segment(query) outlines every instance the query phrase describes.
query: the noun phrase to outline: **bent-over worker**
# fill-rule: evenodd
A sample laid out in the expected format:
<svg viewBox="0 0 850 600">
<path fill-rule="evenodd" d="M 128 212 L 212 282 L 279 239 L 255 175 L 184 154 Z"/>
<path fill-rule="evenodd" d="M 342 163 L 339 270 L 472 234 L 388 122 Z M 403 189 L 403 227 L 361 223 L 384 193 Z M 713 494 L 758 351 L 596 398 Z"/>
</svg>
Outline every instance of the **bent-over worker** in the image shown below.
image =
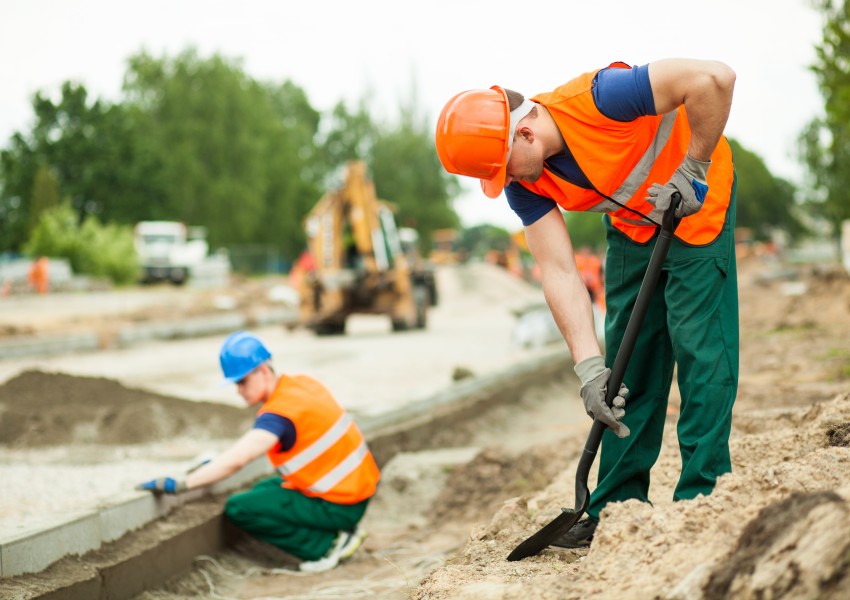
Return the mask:
<svg viewBox="0 0 850 600">
<path fill-rule="evenodd" d="M 163 477 L 140 484 L 139 488 L 159 493 L 176 493 L 212 484 L 233 474 L 265 453 L 278 473 L 256 484 L 249 490 L 232 496 L 226 501 L 225 516 L 240 529 L 299 558 L 301 571 L 319 572 L 334 568 L 339 562 L 352 556 L 364 539 L 365 531 L 358 526 L 377 487 L 380 473 L 364 437 L 351 416 L 317 380 L 305 375 L 276 375 L 271 363 L 271 354 L 261 340 L 252 333 L 242 331 L 230 334 L 220 349 L 220 363 L 226 382 L 235 383 L 239 394 L 249 406 L 259 406 L 254 426 L 228 449 L 182 478 Z"/>
<path fill-rule="evenodd" d="M 734 242 L 736 179 L 730 146 L 722 135 L 730 110 L 736 74 L 722 62 L 684 59 L 665 59 L 634 67 L 619 62 L 580 75 L 552 91 L 527 98 L 515 91 L 497 86 L 458 93 L 444 107 L 438 119 L 435 141 L 439 157 L 446 171 L 480 179 L 484 193 L 492 199 L 503 193 L 523 223 L 529 249 L 540 266 L 545 297 L 574 360 L 586 412 L 608 426 L 602 440 L 597 485 L 590 498 L 587 516 L 554 544 L 565 547 L 589 546 L 602 510 L 607 503 L 635 498 L 649 503 L 650 470 L 659 455 L 674 367 L 678 368 L 681 403 L 677 429 L 682 465 L 673 500 L 689 499 L 712 491 L 719 476 L 731 470 L 728 440 L 738 380 L 738 307 Z M 633 353 L 613 410 L 604 401 L 608 378 L 652 252 L 661 218 L 676 191 L 683 197 L 676 214 L 681 219 Z M 606 307 L 604 359 L 595 333 L 590 300 L 578 272 L 569 235 L 560 210 L 603 212 L 608 245 L 605 268 Z"/>
</svg>

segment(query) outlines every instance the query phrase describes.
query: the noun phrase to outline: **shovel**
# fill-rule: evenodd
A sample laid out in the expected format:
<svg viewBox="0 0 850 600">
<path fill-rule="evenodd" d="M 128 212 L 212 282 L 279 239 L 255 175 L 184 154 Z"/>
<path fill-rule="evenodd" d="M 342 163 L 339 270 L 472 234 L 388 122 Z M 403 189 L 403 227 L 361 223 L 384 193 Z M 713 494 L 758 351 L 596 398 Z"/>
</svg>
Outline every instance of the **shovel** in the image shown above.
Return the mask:
<svg viewBox="0 0 850 600">
<path fill-rule="evenodd" d="M 681 199 L 679 193 L 674 193 L 670 207 L 663 216 L 661 230 L 650 260 L 607 383 L 606 402 L 610 408 L 620 387 L 641 327 L 665 260 L 678 222 L 674 215 Z M 539 553 L 576 524 L 587 509 L 590 495 L 587 484 L 588 476 L 606 427 L 601 421 L 595 420 L 592 426 L 577 468 L 575 490 L 575 509 L 562 508 L 562 513 L 538 531 L 518 545 L 507 557 L 507 561 L 517 561 Z"/>
</svg>

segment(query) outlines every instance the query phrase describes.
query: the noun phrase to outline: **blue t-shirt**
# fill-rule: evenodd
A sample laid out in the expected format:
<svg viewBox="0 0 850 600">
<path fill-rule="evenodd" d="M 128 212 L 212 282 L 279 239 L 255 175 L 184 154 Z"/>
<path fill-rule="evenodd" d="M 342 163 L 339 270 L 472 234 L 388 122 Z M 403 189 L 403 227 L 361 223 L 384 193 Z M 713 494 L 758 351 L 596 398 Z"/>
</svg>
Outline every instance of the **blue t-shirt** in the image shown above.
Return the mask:
<svg viewBox="0 0 850 600">
<path fill-rule="evenodd" d="M 621 68 L 606 68 L 599 71 L 592 82 L 592 95 L 598 110 L 608 118 L 619 121 L 630 121 L 642 116 L 656 115 L 653 95 L 648 74 L 648 64 L 629 69 Z M 557 206 L 554 200 L 529 191 L 518 182 L 512 182 L 504 190 L 510 206 L 520 218 L 524 226 L 534 223 Z M 546 160 L 546 169 L 579 187 L 590 189 L 591 184 L 579 167 L 569 149 L 567 148 L 562 152 Z"/>
<path fill-rule="evenodd" d="M 280 450 L 285 451 L 290 449 L 294 446 L 296 439 L 296 430 L 293 422 L 289 419 L 280 415 L 272 413 L 263 413 L 255 420 L 253 428 L 268 431 L 277 436 L 280 446 Z"/>
</svg>

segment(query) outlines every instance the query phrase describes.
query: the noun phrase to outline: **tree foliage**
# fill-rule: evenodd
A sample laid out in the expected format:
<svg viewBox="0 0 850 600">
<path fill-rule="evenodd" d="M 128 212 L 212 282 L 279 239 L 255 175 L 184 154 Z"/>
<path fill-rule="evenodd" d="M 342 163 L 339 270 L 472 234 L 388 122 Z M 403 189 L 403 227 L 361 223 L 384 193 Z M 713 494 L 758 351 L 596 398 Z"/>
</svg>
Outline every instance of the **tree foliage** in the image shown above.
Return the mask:
<svg viewBox="0 0 850 600">
<path fill-rule="evenodd" d="M 423 250 L 431 247 L 432 232 L 437 229 L 458 227 L 460 222 L 450 203 L 453 194 L 458 192 L 457 178 L 450 177 L 443 168 L 434 149 L 431 130 L 426 116 L 418 112 L 414 101 L 402 107 L 400 123 L 396 126 L 379 128 L 372 151 L 371 165 L 377 194 L 395 205 L 397 219 L 400 225 L 417 229 Z"/>
<path fill-rule="evenodd" d="M 462 231 L 457 244 L 458 249 L 465 255 L 472 258 L 481 259 L 490 250 L 505 251 L 509 248 L 511 241 L 511 235 L 506 229 L 494 225 L 486 224 L 482 224 L 466 228 Z"/>
<path fill-rule="evenodd" d="M 206 227 L 211 247 L 251 244 L 274 248 L 283 259 L 293 260 L 304 248 L 303 218 L 331 184 L 341 165 L 352 158 L 367 161 L 380 196 L 395 204 L 402 224 L 417 226 L 425 241 L 432 228 L 456 225 L 458 220 L 449 203 L 458 184 L 439 167 L 427 121 L 411 107 L 400 124 L 376 124 L 365 99 L 352 111 L 341 102 L 326 116 L 312 107 L 304 91 L 292 82 L 260 82 L 247 75 L 239 62 L 217 55 L 206 58 L 189 49 L 174 57 L 155 57 L 143 52 L 130 58 L 124 80 L 122 101 L 114 104 L 89 97 L 84 86 L 66 81 L 57 102 L 40 92 L 34 97 L 35 125 L 31 131 L 15 133 L 0 155 L 0 251 L 22 249 L 33 227 L 49 207 L 66 198 L 80 225 L 90 216 L 97 216 L 100 222 L 130 225 L 142 220 L 175 220 Z"/>
<path fill-rule="evenodd" d="M 316 170 L 307 168 L 313 155 L 311 148 L 320 117 L 310 106 L 303 91 L 288 82 L 278 87 L 261 84 L 248 77 L 238 64 L 217 56 L 203 60 L 191 49 L 172 60 L 155 58 L 143 53 L 132 58 L 124 87 L 131 105 L 142 123 L 137 132 L 162 160 L 160 165 L 161 197 L 153 199 L 147 219 L 165 218 L 206 226 L 211 245 L 266 241 L 291 254 L 304 243 L 300 220 L 310 199 L 319 196 Z"/>
<path fill-rule="evenodd" d="M 822 42 L 815 47 L 817 59 L 812 69 L 816 75 L 824 100 L 824 115 L 811 120 L 801 135 L 802 153 L 820 196 L 812 204 L 812 209 L 824 216 L 833 226 L 834 235 L 838 238 L 841 221 L 850 218 L 850 142 L 850 0 L 815 0 L 815 4 L 822 12 L 825 18 Z"/>
<path fill-rule="evenodd" d="M 580 212 L 568 212 L 564 216 L 567 227 L 573 247 L 577 249 L 583 246 L 587 246 L 598 252 L 604 251 L 606 244 L 606 232 L 602 216 L 598 213 Z"/>
<path fill-rule="evenodd" d="M 805 229 L 796 215 L 795 190 L 793 184 L 771 174 L 761 158 L 753 152 L 746 149 L 734 139 L 729 139 L 737 176 L 737 213 L 736 226 L 752 229 L 755 239 L 768 240 L 773 229 L 784 230 L 793 239 L 803 233 Z"/>
<path fill-rule="evenodd" d="M 60 200 L 58 183 L 51 173 L 47 166 L 42 164 L 38 168 L 34 178 L 28 217 L 29 224 L 27 230 L 30 235 L 36 227 L 43 212 L 59 205 Z"/>
<path fill-rule="evenodd" d="M 114 224 L 102 224 L 96 216 L 87 215 L 81 225 L 78 221 L 78 215 L 69 202 L 64 202 L 42 212 L 37 224 L 23 250 L 30 256 L 46 256 L 67 258 L 74 271 L 108 279 L 118 284 L 126 284 L 137 280 L 138 268 L 131 227 Z"/>
<path fill-rule="evenodd" d="M 86 215 L 98 215 L 104 219 L 127 219 L 126 212 L 139 205 L 149 181 L 145 158 L 135 150 L 131 123 L 124 107 L 97 100 L 92 102 L 83 86 L 66 81 L 62 86 L 60 100 L 55 102 L 40 92 L 34 96 L 35 125 L 29 133 L 14 133 L 8 147 L 0 152 L 0 175 L 4 184 L 0 196 L 0 212 L 5 219 L 1 250 L 21 248 L 46 201 L 56 204 L 45 197 L 46 190 L 47 176 L 55 182 L 60 197 L 69 199 L 81 222 Z"/>
</svg>

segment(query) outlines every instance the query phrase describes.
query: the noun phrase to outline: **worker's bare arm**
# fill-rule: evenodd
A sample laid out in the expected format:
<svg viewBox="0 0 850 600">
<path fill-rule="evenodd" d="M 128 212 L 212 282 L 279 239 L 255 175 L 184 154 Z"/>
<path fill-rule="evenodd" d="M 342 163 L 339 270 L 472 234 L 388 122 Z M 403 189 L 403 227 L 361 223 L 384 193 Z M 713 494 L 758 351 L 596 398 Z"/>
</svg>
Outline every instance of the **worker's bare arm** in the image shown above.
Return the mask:
<svg viewBox="0 0 850 600">
<path fill-rule="evenodd" d="M 684 105 L 692 133 L 688 153 L 691 158 L 702 161 L 709 161 L 712 152 L 723 132 L 730 112 L 736 74 L 728 65 L 718 61 L 687 59 L 662 59 L 649 64 L 648 72 L 657 114 L 663 114 Z"/>
<path fill-rule="evenodd" d="M 246 465 L 263 455 L 278 442 L 278 437 L 268 431 L 260 429 L 251 429 L 229 448 L 201 467 L 187 476 L 186 483 L 188 489 L 206 486 L 221 480 L 237 472 Z"/>
<path fill-rule="evenodd" d="M 592 356 L 601 354 L 593 322 L 593 314 L 588 292 L 578 272 L 569 235 L 560 210 L 555 208 L 546 215 L 525 229 L 528 246 L 540 268 L 545 297 L 552 313 L 576 363 Z"/>
</svg>

